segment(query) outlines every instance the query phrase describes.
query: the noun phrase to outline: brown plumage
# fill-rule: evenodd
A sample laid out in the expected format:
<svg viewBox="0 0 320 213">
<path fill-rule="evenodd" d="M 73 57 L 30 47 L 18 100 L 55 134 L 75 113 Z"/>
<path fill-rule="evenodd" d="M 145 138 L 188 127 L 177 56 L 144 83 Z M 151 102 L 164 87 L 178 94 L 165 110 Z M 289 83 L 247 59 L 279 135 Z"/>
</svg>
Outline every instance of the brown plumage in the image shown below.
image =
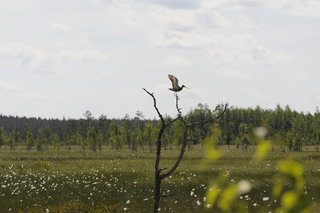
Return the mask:
<svg viewBox="0 0 320 213">
<path fill-rule="evenodd" d="M 183 85 L 180 87 L 178 84 L 178 80 L 175 76 L 168 74 L 168 76 L 172 83 L 172 88 L 169 88 L 169 90 L 176 92 L 177 92 L 181 91 L 184 87 L 186 88 L 188 88 Z"/>
</svg>

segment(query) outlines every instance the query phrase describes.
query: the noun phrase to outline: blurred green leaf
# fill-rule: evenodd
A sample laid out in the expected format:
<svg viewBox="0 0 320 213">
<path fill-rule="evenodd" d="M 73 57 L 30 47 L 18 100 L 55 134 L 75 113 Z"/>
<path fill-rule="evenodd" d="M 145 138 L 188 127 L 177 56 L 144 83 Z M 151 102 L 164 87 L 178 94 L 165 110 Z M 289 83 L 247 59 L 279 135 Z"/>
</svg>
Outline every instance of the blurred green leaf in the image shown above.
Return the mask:
<svg viewBox="0 0 320 213">
<path fill-rule="evenodd" d="M 255 154 L 255 159 L 259 161 L 263 161 L 267 156 L 271 148 L 271 144 L 270 141 L 263 141 L 257 146 Z"/>
<path fill-rule="evenodd" d="M 220 157 L 221 159 L 222 153 L 220 151 L 213 148 L 208 148 L 207 150 L 206 148 L 206 152 L 207 160 L 211 162 L 218 160 Z"/>
<path fill-rule="evenodd" d="M 289 192 L 285 192 L 282 197 L 281 200 L 283 207 L 286 210 L 290 210 L 294 208 L 298 201 L 298 194 L 295 192 L 291 191 Z"/>
<path fill-rule="evenodd" d="M 303 174 L 303 166 L 300 164 L 292 160 L 283 160 L 278 162 L 278 167 L 280 171 L 281 172 L 290 176 L 291 176 L 296 179 L 302 178 Z"/>
<path fill-rule="evenodd" d="M 221 130 L 215 125 L 214 125 L 210 127 L 211 135 L 206 137 L 204 140 L 206 153 L 206 157 L 209 162 L 213 162 L 222 157 L 222 152 L 216 149 L 215 150 L 215 145 L 218 144 L 219 139 L 221 136 Z"/>
<path fill-rule="evenodd" d="M 279 197 L 281 194 L 284 186 L 282 180 L 280 179 L 278 179 L 274 185 L 272 191 L 272 195 L 275 197 Z"/>
<path fill-rule="evenodd" d="M 212 207 L 213 207 L 219 194 L 221 191 L 220 187 L 217 185 L 212 185 L 212 187 L 211 185 L 207 191 L 206 195 L 207 199 L 206 201 L 206 205 L 210 204 L 212 209 Z"/>
<path fill-rule="evenodd" d="M 221 194 L 221 196 L 218 202 L 218 205 L 221 210 L 225 211 L 229 211 L 232 206 L 232 203 L 238 194 L 238 189 L 236 185 L 229 185 Z"/>
<path fill-rule="evenodd" d="M 303 166 L 299 163 L 296 162 L 292 160 L 283 160 L 278 162 L 278 167 L 280 171 L 281 172 L 291 177 L 295 180 L 295 186 L 298 191 L 302 191 L 303 189 L 304 184 L 303 175 Z"/>
<path fill-rule="evenodd" d="M 303 178 L 301 178 L 295 181 L 295 187 L 297 191 L 302 192 L 304 187 L 305 183 Z"/>
</svg>

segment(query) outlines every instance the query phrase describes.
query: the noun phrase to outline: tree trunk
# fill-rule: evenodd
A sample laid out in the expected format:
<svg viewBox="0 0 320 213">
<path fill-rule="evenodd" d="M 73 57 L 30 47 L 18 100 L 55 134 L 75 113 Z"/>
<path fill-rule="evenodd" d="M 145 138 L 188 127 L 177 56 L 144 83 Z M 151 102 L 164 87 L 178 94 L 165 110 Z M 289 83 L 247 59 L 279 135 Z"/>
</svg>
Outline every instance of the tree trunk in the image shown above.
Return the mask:
<svg viewBox="0 0 320 213">
<path fill-rule="evenodd" d="M 161 141 L 164 130 L 166 126 L 163 123 L 162 126 L 159 132 L 157 140 L 157 150 L 156 154 L 155 171 L 155 180 L 154 197 L 154 213 L 157 213 L 158 211 L 160 201 L 161 193 L 160 189 L 161 187 L 161 180 L 159 167 L 161 150 Z"/>
</svg>

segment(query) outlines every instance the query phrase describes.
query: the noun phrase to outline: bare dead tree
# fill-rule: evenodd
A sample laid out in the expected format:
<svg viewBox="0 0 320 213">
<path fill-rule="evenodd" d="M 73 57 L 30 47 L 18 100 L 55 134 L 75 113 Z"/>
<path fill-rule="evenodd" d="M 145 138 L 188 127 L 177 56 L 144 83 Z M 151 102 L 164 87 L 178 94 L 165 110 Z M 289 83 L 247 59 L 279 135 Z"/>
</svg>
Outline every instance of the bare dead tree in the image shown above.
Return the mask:
<svg viewBox="0 0 320 213">
<path fill-rule="evenodd" d="M 152 97 L 154 107 L 160 119 L 161 123 L 161 127 L 158 134 L 156 145 L 156 152 L 155 171 L 155 175 L 154 198 L 154 213 L 158 212 L 160 202 L 160 198 L 167 196 L 161 194 L 161 181 L 172 174 L 176 169 L 179 165 L 184 155 L 187 142 L 187 136 L 189 128 L 206 123 L 213 121 L 219 118 L 223 115 L 227 108 L 227 104 L 225 104 L 223 109 L 217 107 L 214 112 L 215 117 L 205 120 L 191 123 L 187 123 L 183 117 L 182 118 L 182 113 L 179 107 L 179 98 L 177 94 L 175 94 L 176 103 L 176 107 L 178 114 L 176 118 L 166 123 L 162 115 L 157 107 L 157 103 L 154 94 L 143 88 L 144 91 Z M 183 142 L 181 148 L 180 153 L 174 165 L 166 173 L 161 173 L 168 168 L 159 168 L 160 159 L 162 144 L 162 137 L 165 130 L 168 127 L 178 120 L 182 122 L 184 127 Z"/>
</svg>

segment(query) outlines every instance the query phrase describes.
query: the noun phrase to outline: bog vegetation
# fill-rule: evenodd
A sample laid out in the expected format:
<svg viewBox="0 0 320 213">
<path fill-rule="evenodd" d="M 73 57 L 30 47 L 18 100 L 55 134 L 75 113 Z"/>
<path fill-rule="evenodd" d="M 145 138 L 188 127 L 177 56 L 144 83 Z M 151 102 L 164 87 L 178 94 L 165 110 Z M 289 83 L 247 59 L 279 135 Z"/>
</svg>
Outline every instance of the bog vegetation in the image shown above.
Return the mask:
<svg viewBox="0 0 320 213">
<path fill-rule="evenodd" d="M 58 153 L 51 147 L 45 151 L 41 152 L 21 150 L 19 146 L 15 151 L 3 148 L 0 152 L 0 200 L 1 212 L 62 212 L 153 212 L 154 166 L 155 155 L 146 151 L 133 152 L 124 148 L 120 153 L 103 146 L 102 152 L 80 151 L 78 147 L 74 147 L 70 150 L 63 147 Z M 212 195 L 208 194 L 209 189 L 215 187 L 222 192 L 226 190 L 230 192 L 229 185 L 232 189 L 239 184 L 244 190 L 248 190 L 247 183 L 251 190 L 238 196 L 230 206 L 242 205 L 246 208 L 246 212 L 273 212 L 281 206 L 281 195 L 273 193 L 276 184 L 288 191 L 296 192 L 290 175 L 286 176 L 279 172 L 278 163 L 283 159 L 293 159 L 303 166 L 303 187 L 299 186 L 299 193 L 295 193 L 294 196 L 306 195 L 312 212 L 317 212 L 320 208 L 320 179 L 320 155 L 315 152 L 292 152 L 288 153 L 276 152 L 270 152 L 267 158 L 262 161 L 253 160 L 254 151 L 250 150 L 246 152 L 233 150 L 218 150 L 225 154 L 213 162 L 204 162 L 205 150 L 196 147 L 191 151 L 187 151 L 182 162 L 175 172 L 162 184 L 162 191 L 169 195 L 161 200 L 160 212 L 206 212 L 210 210 L 214 212 L 221 212 L 218 207 L 226 208 L 224 203 L 218 199 L 213 202 Z M 162 167 L 170 166 L 175 162 L 178 151 L 174 150 L 164 150 L 162 154 Z M 294 165 L 289 165 L 290 170 Z M 212 205 L 217 205 L 211 210 Z"/>
<path fill-rule="evenodd" d="M 137 111 L 135 118 L 109 119 L 103 114 L 97 119 L 93 118 L 90 111 L 86 111 L 83 119 L 65 119 L 61 120 L 4 116 L 0 116 L 0 206 L 4 212 L 151 212 L 153 207 L 154 169 L 156 137 L 160 127 L 160 121 L 144 119 L 142 113 Z M 320 131 L 320 114 L 317 109 L 314 114 L 299 113 L 291 110 L 287 105 L 284 109 L 278 106 L 273 110 L 265 110 L 258 107 L 251 109 L 228 108 L 223 117 L 213 122 L 192 127 L 188 133 L 188 151 L 177 170 L 163 182 L 161 190 L 166 196 L 162 199 L 158 212 L 313 212 L 320 209 L 319 181 L 320 167 L 318 148 Z M 183 124 L 177 121 L 164 132 L 162 143 L 164 149 L 162 153 L 161 168 L 170 168 L 175 162 L 184 132 Z M 212 110 L 206 105 L 199 104 L 197 108 L 192 110 L 183 117 L 189 123 L 212 118 Z M 166 117 L 167 122 L 173 118 Z"/>
</svg>

